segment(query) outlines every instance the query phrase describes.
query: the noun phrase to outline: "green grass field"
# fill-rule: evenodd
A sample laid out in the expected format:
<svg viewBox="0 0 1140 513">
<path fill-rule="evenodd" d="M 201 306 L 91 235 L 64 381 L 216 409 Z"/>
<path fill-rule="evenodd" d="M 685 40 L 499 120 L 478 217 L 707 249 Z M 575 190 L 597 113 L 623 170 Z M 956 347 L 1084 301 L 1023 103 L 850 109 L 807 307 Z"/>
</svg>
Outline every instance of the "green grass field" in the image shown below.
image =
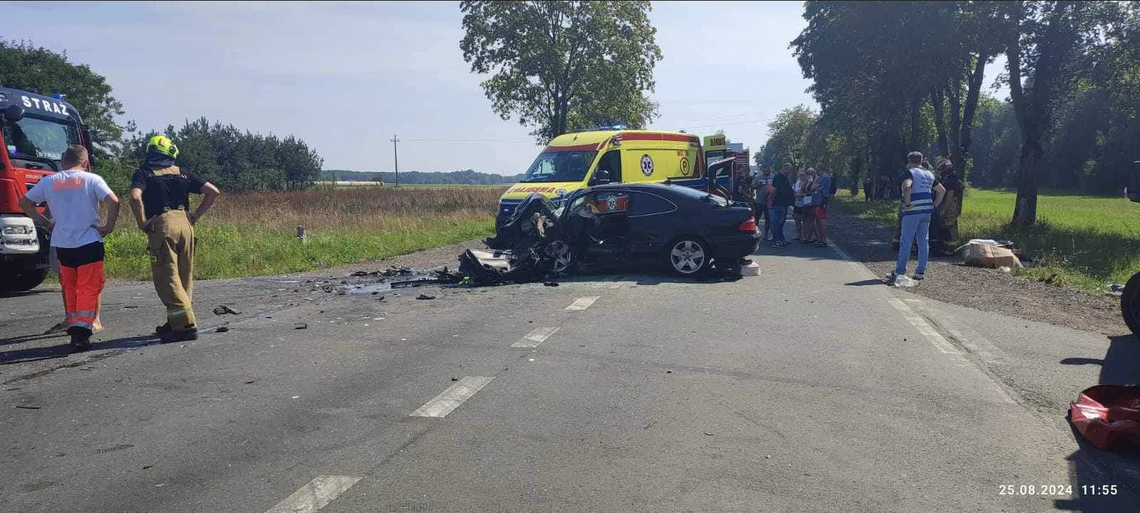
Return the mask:
<svg viewBox="0 0 1140 513">
<path fill-rule="evenodd" d="M 972 238 L 1000 239 L 1013 241 L 1017 247 L 1042 264 L 1020 270 L 1018 274 L 1030 279 L 1043 279 L 1055 274 L 1054 284 L 1102 292 L 1107 283 L 1125 283 L 1132 274 L 1140 270 L 1140 205 L 1123 198 L 1089 197 L 1065 192 L 1042 191 L 1038 200 L 1038 224 L 1026 230 L 1018 230 L 1009 226 L 1015 200 L 1015 191 L 969 189 L 965 195 L 959 226 L 962 242 Z M 840 190 L 838 208 L 883 225 L 894 226 L 898 201 L 869 203 Z"/>
<path fill-rule="evenodd" d="M 307 271 L 391 257 L 492 235 L 499 195 L 506 189 L 489 187 L 407 188 L 361 188 L 288 192 L 268 192 L 221 196 L 212 211 L 195 227 L 198 240 L 195 262 L 195 277 L 201 279 L 256 276 Z M 145 235 L 136 228 L 128 207 L 124 206 L 116 230 L 107 240 L 106 268 L 109 279 L 150 280 L 150 271 Z M 303 243 L 295 237 L 298 224 L 308 231 L 308 241 Z"/>
</svg>

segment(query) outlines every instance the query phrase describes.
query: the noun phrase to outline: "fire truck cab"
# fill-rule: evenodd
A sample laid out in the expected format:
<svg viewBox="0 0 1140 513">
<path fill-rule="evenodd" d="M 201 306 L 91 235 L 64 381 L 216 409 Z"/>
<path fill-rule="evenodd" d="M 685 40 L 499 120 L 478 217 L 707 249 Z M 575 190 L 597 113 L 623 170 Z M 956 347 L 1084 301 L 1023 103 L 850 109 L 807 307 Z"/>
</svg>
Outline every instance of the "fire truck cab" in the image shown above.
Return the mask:
<svg viewBox="0 0 1140 513">
<path fill-rule="evenodd" d="M 76 109 L 59 95 L 49 97 L 25 91 L 0 87 L 0 165 L 0 293 L 30 290 L 41 283 L 49 271 L 48 256 L 50 236 L 45 227 L 37 226 L 21 210 L 18 200 L 42 178 L 60 170 L 62 154 L 70 144 L 82 144 L 93 154 L 89 133 Z"/>
</svg>

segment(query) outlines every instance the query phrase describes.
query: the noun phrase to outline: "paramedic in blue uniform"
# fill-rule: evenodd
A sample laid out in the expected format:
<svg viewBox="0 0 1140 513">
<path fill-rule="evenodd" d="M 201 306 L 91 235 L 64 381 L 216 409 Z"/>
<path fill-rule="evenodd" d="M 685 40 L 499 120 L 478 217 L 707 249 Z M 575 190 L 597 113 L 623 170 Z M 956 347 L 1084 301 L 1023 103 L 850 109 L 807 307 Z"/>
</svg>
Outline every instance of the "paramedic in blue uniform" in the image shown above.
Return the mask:
<svg viewBox="0 0 1140 513">
<path fill-rule="evenodd" d="M 933 173 L 922 166 L 924 156 L 919 152 L 911 152 L 907 157 L 909 168 L 902 182 L 901 232 L 896 268 L 888 277 L 888 282 L 893 283 L 896 278 L 905 275 L 912 244 L 918 243 L 918 262 L 914 279 L 922 280 L 926 271 L 929 254 L 929 232 L 932 213 L 942 201 L 946 190 L 941 184 L 937 184 Z"/>
</svg>

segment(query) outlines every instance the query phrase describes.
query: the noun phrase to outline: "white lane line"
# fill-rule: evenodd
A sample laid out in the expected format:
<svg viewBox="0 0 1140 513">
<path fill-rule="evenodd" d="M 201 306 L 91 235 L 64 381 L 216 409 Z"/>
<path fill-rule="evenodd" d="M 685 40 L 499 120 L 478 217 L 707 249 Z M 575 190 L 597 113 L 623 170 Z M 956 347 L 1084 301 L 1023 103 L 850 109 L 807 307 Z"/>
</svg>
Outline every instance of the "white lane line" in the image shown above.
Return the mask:
<svg viewBox="0 0 1140 513">
<path fill-rule="evenodd" d="M 591 297 L 583 297 L 576 300 L 569 306 L 565 310 L 572 311 L 579 311 L 584 310 L 591 306 L 595 302 L 600 298 L 592 295 Z"/>
<path fill-rule="evenodd" d="M 544 327 L 535 329 L 522 339 L 512 345 L 511 347 L 518 348 L 532 348 L 536 347 L 560 329 L 559 327 Z"/>
<path fill-rule="evenodd" d="M 904 317 L 938 349 L 943 353 L 949 354 L 962 355 L 959 351 L 930 325 L 925 319 L 916 313 L 904 302 L 896 298 L 889 298 L 888 301 L 891 305 L 902 313 Z"/>
<path fill-rule="evenodd" d="M 494 377 L 467 376 L 461 379 L 450 387 L 414 412 L 409 416 L 443 418 L 458 407 L 494 379 Z"/>
<path fill-rule="evenodd" d="M 838 255 L 849 263 L 856 271 L 859 275 L 861 277 L 869 279 L 880 279 L 864 265 L 853 258 L 841 248 L 837 244 L 831 243 L 830 246 Z"/>
<path fill-rule="evenodd" d="M 993 365 L 1004 363 L 1006 356 L 1003 351 L 982 335 L 971 329 L 966 329 L 972 334 L 968 337 L 951 325 L 959 324 L 954 317 L 927 307 L 918 301 L 918 309 L 926 316 L 935 320 L 949 335 L 963 346 L 969 352 L 974 354 L 984 362 Z"/>
<path fill-rule="evenodd" d="M 315 513 L 328 504 L 359 481 L 362 477 L 346 476 L 324 475 L 315 478 L 272 508 L 266 513 Z"/>
</svg>

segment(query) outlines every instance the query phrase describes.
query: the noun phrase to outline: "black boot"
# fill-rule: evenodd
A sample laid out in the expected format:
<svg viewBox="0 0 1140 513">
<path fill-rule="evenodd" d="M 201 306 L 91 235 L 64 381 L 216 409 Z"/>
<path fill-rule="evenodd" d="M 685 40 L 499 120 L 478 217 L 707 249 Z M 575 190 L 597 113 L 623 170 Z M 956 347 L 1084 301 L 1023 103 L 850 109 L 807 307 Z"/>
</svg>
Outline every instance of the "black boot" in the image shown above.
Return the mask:
<svg viewBox="0 0 1140 513">
<path fill-rule="evenodd" d="M 198 335 L 196 326 L 189 326 L 182 330 L 174 330 L 169 328 L 169 325 L 166 325 L 168 329 L 160 334 L 162 343 L 169 343 L 187 341 L 197 340 Z"/>
<path fill-rule="evenodd" d="M 90 337 L 92 333 L 91 329 L 75 326 L 67 328 L 67 333 L 71 336 L 70 344 L 75 351 L 85 351 L 91 348 Z"/>
</svg>

